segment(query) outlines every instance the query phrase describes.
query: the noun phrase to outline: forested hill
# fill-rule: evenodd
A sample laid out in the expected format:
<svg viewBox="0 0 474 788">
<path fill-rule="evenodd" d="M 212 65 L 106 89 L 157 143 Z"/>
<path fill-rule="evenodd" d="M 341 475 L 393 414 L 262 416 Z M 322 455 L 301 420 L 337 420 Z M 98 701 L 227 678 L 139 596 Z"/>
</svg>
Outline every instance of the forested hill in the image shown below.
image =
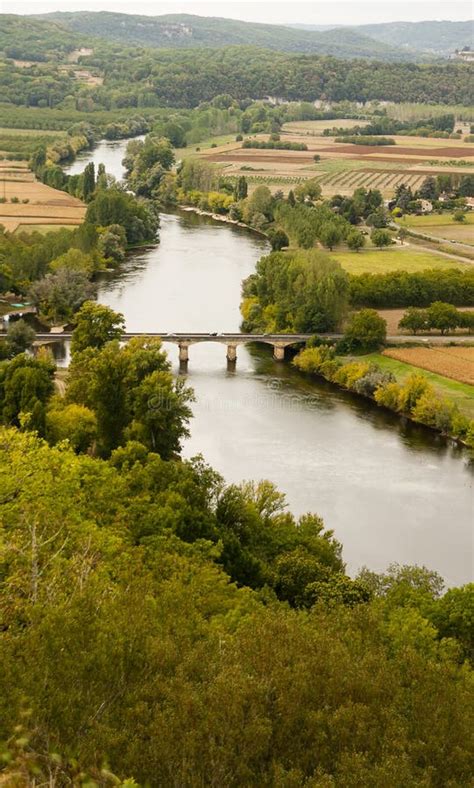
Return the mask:
<svg viewBox="0 0 474 788">
<path fill-rule="evenodd" d="M 231 45 L 250 45 L 287 52 L 326 54 L 342 58 L 355 58 L 359 57 L 390 61 L 398 61 L 419 58 L 419 53 L 393 46 L 388 42 L 377 41 L 354 29 L 335 29 L 322 32 L 301 30 L 281 26 L 252 23 L 236 20 L 180 14 L 157 16 L 144 16 L 104 12 L 58 12 L 42 16 L 42 19 L 59 23 L 70 31 L 81 35 L 94 36 L 126 44 L 166 48 L 216 47 Z"/>
<path fill-rule="evenodd" d="M 0 15 L 0 50 L 6 57 L 23 60 L 30 60 L 39 62 L 62 59 L 65 55 L 76 47 L 80 42 L 80 38 L 73 32 L 65 29 L 64 26 L 52 20 L 42 20 L 13 15 Z"/>
<path fill-rule="evenodd" d="M 388 44 L 393 47 L 404 47 L 421 52 L 433 52 L 439 55 L 448 55 L 456 49 L 461 49 L 472 44 L 474 24 L 472 20 L 460 21 L 444 21 L 398 22 L 360 26 L 351 29 L 359 34 L 363 34 L 384 44 Z"/>
</svg>

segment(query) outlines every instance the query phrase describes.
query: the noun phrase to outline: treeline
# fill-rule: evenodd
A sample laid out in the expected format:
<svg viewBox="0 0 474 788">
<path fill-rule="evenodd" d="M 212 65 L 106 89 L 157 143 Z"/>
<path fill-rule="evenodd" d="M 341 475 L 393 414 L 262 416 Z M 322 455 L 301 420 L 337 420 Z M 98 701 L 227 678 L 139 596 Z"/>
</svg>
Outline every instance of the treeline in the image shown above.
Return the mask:
<svg viewBox="0 0 474 788">
<path fill-rule="evenodd" d="M 305 143 L 276 140 L 271 139 L 267 141 L 259 140 L 244 140 L 242 146 L 245 150 L 249 148 L 256 149 L 282 150 L 303 151 L 309 150 Z"/>
<path fill-rule="evenodd" d="M 158 339 L 145 338 L 120 346 L 124 317 L 90 302 L 77 313 L 65 397 L 54 394 L 54 367 L 48 354 L 20 355 L 0 363 L 0 454 L 0 492 L 4 513 L 0 526 L 3 547 L 0 580 L 3 600 L 0 639 L 0 739 L 3 743 L 2 776 L 8 782 L 52 781 L 76 784 L 87 781 L 102 785 L 227 783 L 264 785 L 315 782 L 347 786 L 356 778 L 365 785 L 391 784 L 395 762 L 398 780 L 409 786 L 435 781 L 464 787 L 472 774 L 471 740 L 473 725 L 472 663 L 474 644 L 469 618 L 474 589 L 472 584 L 443 593 L 443 579 L 423 568 L 393 566 L 380 576 L 364 569 L 354 581 L 346 573 L 340 544 L 315 513 L 295 518 L 287 509 L 284 496 L 268 481 L 229 485 L 200 459 L 181 460 L 180 444 L 188 429 L 192 393 L 182 381 L 175 381 Z M 399 400 L 413 402 L 414 384 Z"/>
<path fill-rule="evenodd" d="M 455 114 L 448 114 L 425 118 L 413 126 L 413 121 L 402 121 L 382 115 L 361 126 L 357 125 L 350 128 L 344 127 L 340 128 L 336 127 L 324 129 L 323 135 L 328 136 L 340 135 L 359 136 L 368 136 L 389 134 L 413 136 L 448 138 L 452 136 L 458 139 L 459 135 L 455 133 Z"/>
<path fill-rule="evenodd" d="M 367 273 L 350 276 L 350 297 L 352 305 L 380 308 L 417 306 L 415 307 L 427 307 L 436 301 L 444 301 L 457 306 L 474 306 L 474 269 L 467 265 L 465 270 L 458 269 L 438 270 L 432 269 L 415 273 L 409 273 L 405 271 L 395 271 L 383 274 L 375 274 Z"/>
<path fill-rule="evenodd" d="M 334 141 L 340 143 L 359 145 L 364 146 L 381 146 L 394 145 L 396 144 L 394 139 L 380 136 L 381 137 L 373 137 L 365 135 L 348 135 L 344 136 L 336 137 Z"/>
<path fill-rule="evenodd" d="M 414 307 L 409 308 L 402 317 L 399 323 L 399 328 L 407 330 L 411 333 L 416 334 L 421 331 L 430 331 L 434 329 L 444 334 L 457 329 L 465 329 L 471 334 L 474 330 L 474 312 L 458 310 L 454 305 L 440 301 L 436 301 L 430 305 L 427 309 L 422 309 Z"/>
</svg>

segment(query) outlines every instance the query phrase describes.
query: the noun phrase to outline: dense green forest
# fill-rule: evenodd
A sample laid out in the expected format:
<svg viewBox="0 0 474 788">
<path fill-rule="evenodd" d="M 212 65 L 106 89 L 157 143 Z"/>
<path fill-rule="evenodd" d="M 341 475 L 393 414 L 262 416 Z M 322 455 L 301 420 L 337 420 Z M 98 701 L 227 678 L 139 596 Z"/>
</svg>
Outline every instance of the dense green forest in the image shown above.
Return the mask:
<svg viewBox="0 0 474 788">
<path fill-rule="evenodd" d="M 233 46 L 221 48 L 162 50 L 139 48 L 125 48 L 120 44 L 97 42 L 91 56 L 80 56 L 80 68 L 88 68 L 93 76 L 99 75 L 104 84 L 89 84 L 77 77 L 74 68 L 52 60 L 34 63 L 28 67 L 17 67 L 10 58 L 0 63 L 0 84 L 3 99 L 17 105 L 61 108 L 86 112 L 132 107 L 141 108 L 166 106 L 177 107 L 194 107 L 223 94 L 241 102 L 273 95 L 292 101 L 351 101 L 386 100 L 398 102 L 419 102 L 469 105 L 472 97 L 470 68 L 468 64 L 446 63 L 419 65 L 407 62 L 393 63 L 365 60 L 339 60 L 331 56 L 289 54 L 248 46 Z"/>
<path fill-rule="evenodd" d="M 346 575 L 341 546 L 315 513 L 293 518 L 282 496 L 269 481 L 229 485 L 201 459 L 180 460 L 180 441 L 188 431 L 192 390 L 173 378 L 158 339 L 139 339 L 119 349 L 123 317 L 89 301 L 77 315 L 65 398 L 54 393 L 54 366 L 46 353 L 33 358 L 20 353 L 0 364 L 0 479 L 1 521 L 0 586 L 4 603 L 0 615 L 0 735 L 3 779 L 16 785 L 48 780 L 58 785 L 201 785 L 374 786 L 467 786 L 473 766 L 472 626 L 473 584 L 444 592 L 442 579 L 428 569 L 391 566 L 383 575 L 363 570 L 355 580 Z"/>
</svg>

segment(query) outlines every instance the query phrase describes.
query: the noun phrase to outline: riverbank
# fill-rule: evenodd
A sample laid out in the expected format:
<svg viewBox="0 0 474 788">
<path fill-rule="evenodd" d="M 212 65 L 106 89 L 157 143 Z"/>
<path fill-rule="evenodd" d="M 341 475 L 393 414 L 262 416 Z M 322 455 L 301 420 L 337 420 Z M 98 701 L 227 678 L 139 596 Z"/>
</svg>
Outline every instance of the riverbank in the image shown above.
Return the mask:
<svg viewBox="0 0 474 788">
<path fill-rule="evenodd" d="M 422 369 L 413 367 L 410 375 L 403 381 L 399 382 L 391 372 L 373 361 L 371 356 L 366 358 L 362 356 L 344 363 L 336 356 L 333 348 L 325 345 L 314 348 L 307 348 L 299 353 L 292 362 L 300 372 L 321 377 L 330 383 L 373 402 L 398 416 L 438 432 L 442 436 L 470 449 L 474 449 L 474 421 L 459 409 L 458 405 L 449 398 L 440 396 L 433 387 Z"/>
<path fill-rule="evenodd" d="M 215 220 L 239 227 L 257 234 L 267 239 L 269 238 L 268 234 L 251 226 L 240 221 L 231 219 L 229 216 L 221 214 L 216 214 L 209 211 L 206 211 L 197 207 L 184 204 L 181 204 L 176 207 L 181 211 L 192 213 L 202 216 L 211 218 Z"/>
</svg>

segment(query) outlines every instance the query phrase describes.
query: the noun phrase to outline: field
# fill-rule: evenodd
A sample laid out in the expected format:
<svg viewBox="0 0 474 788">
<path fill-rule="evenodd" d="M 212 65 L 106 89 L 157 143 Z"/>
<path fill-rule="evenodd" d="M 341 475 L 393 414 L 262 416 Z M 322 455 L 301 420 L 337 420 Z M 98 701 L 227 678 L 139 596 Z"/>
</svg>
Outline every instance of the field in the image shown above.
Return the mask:
<svg viewBox="0 0 474 788">
<path fill-rule="evenodd" d="M 279 189 L 288 192 L 293 184 L 309 178 L 317 178 L 322 188 L 323 196 L 328 197 L 334 194 L 351 195 L 355 189 L 361 187 L 379 189 L 386 198 L 392 197 L 398 184 L 405 183 L 416 191 L 428 174 L 447 173 L 460 175 L 474 171 L 474 146 L 460 140 L 433 139 L 418 137 L 395 136 L 396 145 L 390 146 L 363 146 L 335 143 L 335 137 L 321 137 L 321 129 L 332 125 L 333 121 L 309 121 L 285 124 L 281 136 L 282 141 L 306 143 L 308 151 L 244 149 L 240 143 L 226 139 L 224 144 L 196 152 L 188 148 L 188 153 L 222 165 L 227 175 L 245 174 L 251 185 L 267 184 L 273 191 Z M 337 125 L 353 125 L 354 121 L 336 120 Z M 267 135 L 256 135 L 256 139 L 267 139 Z M 313 161 L 316 155 L 321 159 L 317 162 Z M 464 166 L 457 166 L 463 160 Z"/>
<path fill-rule="evenodd" d="M 358 357 L 358 360 L 372 361 L 385 370 L 392 372 L 398 381 L 402 381 L 415 372 L 421 372 L 429 381 L 441 396 L 447 397 L 457 404 L 461 411 L 471 418 L 474 418 L 474 385 L 450 378 L 443 374 L 432 372 L 419 366 L 418 358 L 412 356 L 410 362 L 402 361 L 387 355 L 390 351 L 384 351 L 383 355 L 375 353 L 366 356 Z M 472 363 L 474 356 L 474 348 L 451 348 L 455 350 L 459 350 L 465 355 L 469 350 L 468 361 L 463 364 Z M 425 352 L 431 349 L 409 348 L 408 352 Z M 443 350 L 451 350 L 450 347 Z M 417 364 L 411 363 L 416 360 Z"/>
<path fill-rule="evenodd" d="M 474 212 L 466 213 L 465 220 L 463 223 L 455 222 L 450 214 L 434 214 L 426 216 L 407 216 L 399 220 L 399 224 L 434 237 L 469 245 L 474 245 Z"/>
<path fill-rule="evenodd" d="M 389 357 L 424 369 L 467 384 L 474 386 L 474 347 L 461 347 L 402 348 L 387 349 L 383 354 Z"/>
<path fill-rule="evenodd" d="M 403 308 L 394 308 L 390 309 L 377 309 L 378 313 L 384 318 L 387 324 L 387 335 L 394 335 L 398 334 L 403 335 L 403 331 L 398 329 L 398 324 L 407 310 Z M 462 307 L 462 311 L 474 311 L 474 307 Z M 465 329 L 460 329 L 453 333 L 458 333 L 465 335 Z M 430 334 L 428 333 L 422 333 L 423 338 L 429 338 Z M 474 335 L 473 337 L 473 345 L 474 343 Z"/>
<path fill-rule="evenodd" d="M 349 118 L 343 118 L 345 119 L 297 121 L 285 123 L 283 127 L 285 132 L 313 136 L 322 136 L 324 129 L 335 126 L 339 128 L 351 128 L 356 125 L 363 127 L 368 125 L 369 121 L 358 120 Z"/>
<path fill-rule="evenodd" d="M 83 222 L 86 208 L 81 201 L 64 192 L 56 190 L 36 180 L 33 174 L 23 162 L 0 162 L 0 197 L 7 201 L 0 205 L 0 224 L 11 232 L 24 230 L 29 231 L 40 227 L 76 226 Z M 11 202 L 11 198 L 18 198 L 20 202 Z"/>
<path fill-rule="evenodd" d="M 373 273 L 385 273 L 395 270 L 403 270 L 411 272 L 416 272 L 431 268 L 436 269 L 463 268 L 471 263 L 464 263 L 426 251 L 413 251 L 413 247 L 399 246 L 395 248 L 379 250 L 373 248 L 365 249 L 359 252 L 350 251 L 345 249 L 340 251 L 336 249 L 329 254 L 331 258 L 338 261 L 350 274 Z"/>
</svg>

